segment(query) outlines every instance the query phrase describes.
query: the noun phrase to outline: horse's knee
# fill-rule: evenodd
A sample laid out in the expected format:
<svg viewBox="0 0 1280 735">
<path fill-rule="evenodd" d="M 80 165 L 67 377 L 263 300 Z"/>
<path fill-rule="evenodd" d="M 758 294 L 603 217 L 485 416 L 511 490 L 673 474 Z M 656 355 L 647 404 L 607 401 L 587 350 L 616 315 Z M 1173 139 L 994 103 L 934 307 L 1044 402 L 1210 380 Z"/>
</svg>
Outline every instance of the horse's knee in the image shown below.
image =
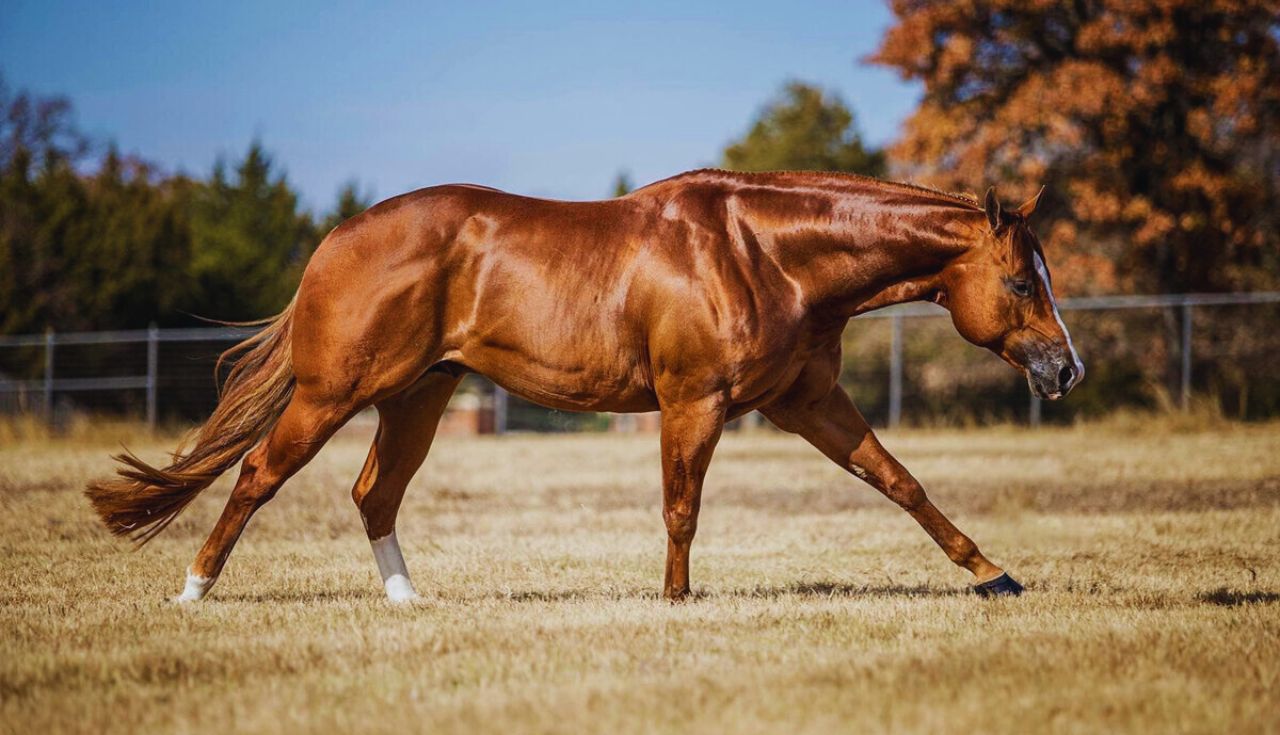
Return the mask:
<svg viewBox="0 0 1280 735">
<path fill-rule="evenodd" d="M 697 525 L 696 513 L 686 510 L 670 510 L 664 512 L 664 518 L 670 539 L 675 543 L 682 544 L 691 542 L 696 533 Z"/>
<path fill-rule="evenodd" d="M 883 492 L 891 500 L 905 510 L 910 511 L 918 509 L 926 503 L 928 499 L 922 485 L 914 478 L 909 475 L 890 478 L 886 483 Z"/>
</svg>

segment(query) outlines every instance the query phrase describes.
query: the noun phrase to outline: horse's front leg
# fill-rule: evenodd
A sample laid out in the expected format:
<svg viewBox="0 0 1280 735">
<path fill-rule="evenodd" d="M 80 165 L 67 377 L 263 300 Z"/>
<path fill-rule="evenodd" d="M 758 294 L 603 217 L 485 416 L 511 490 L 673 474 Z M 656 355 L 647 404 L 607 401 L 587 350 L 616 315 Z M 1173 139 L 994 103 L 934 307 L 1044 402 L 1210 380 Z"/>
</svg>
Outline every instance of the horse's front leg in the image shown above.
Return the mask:
<svg viewBox="0 0 1280 735">
<path fill-rule="evenodd" d="M 799 434 L 835 462 L 872 486 L 909 513 L 956 564 L 970 571 L 977 580 L 976 591 L 985 595 L 1020 594 L 1022 587 L 984 556 L 973 541 L 955 527 L 929 499 L 921 485 L 880 443 L 865 420 L 842 388 L 836 384 L 825 396 L 816 401 L 785 397 L 761 410 L 771 421 L 784 430 Z"/>
<path fill-rule="evenodd" d="M 663 516 L 669 536 L 664 589 L 664 596 L 671 601 L 683 600 L 689 593 L 689 550 L 696 531 L 703 481 L 725 421 L 725 406 L 721 397 L 717 396 L 689 402 L 680 402 L 662 406 L 661 447 L 664 488 Z"/>
</svg>

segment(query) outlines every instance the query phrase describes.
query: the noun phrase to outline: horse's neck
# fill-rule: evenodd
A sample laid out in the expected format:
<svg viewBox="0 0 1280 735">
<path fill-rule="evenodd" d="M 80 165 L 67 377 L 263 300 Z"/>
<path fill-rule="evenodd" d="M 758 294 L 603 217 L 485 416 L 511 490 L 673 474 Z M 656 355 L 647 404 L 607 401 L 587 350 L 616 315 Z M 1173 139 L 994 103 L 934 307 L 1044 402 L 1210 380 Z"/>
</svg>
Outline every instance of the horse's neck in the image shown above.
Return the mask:
<svg viewBox="0 0 1280 735">
<path fill-rule="evenodd" d="M 809 194 L 804 196 L 827 196 L 829 206 L 816 207 L 817 214 L 802 215 L 785 222 L 771 222 L 763 216 L 756 220 L 772 235 L 776 254 L 786 271 L 803 289 L 808 303 L 835 316 L 849 317 L 893 304 L 930 298 L 940 287 L 939 277 L 945 266 L 968 250 L 983 217 L 982 212 L 923 192 L 916 196 L 907 188 Z M 815 207 L 796 207 L 792 211 L 815 211 Z M 775 202 L 768 208 L 777 211 Z"/>
</svg>

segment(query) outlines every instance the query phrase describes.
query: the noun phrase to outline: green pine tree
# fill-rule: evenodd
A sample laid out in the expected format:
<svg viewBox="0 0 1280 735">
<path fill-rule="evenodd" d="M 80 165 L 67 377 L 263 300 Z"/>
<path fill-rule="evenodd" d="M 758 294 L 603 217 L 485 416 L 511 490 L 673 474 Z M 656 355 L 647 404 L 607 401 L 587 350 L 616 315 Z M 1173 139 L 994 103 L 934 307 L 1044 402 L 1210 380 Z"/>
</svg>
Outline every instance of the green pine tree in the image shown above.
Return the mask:
<svg viewBox="0 0 1280 735">
<path fill-rule="evenodd" d="M 854 115 L 840 97 L 799 81 L 793 81 L 759 113 L 747 134 L 727 147 L 723 154 L 723 166 L 729 169 L 746 171 L 795 170 L 843 171 L 875 176 L 884 175 L 885 157 L 880 150 L 867 149 L 854 126 Z"/>
<path fill-rule="evenodd" d="M 362 212 L 371 206 L 372 200 L 370 195 L 361 191 L 357 182 L 352 180 L 345 183 L 340 191 L 334 210 L 327 215 L 322 222 L 319 235 L 323 236 L 330 232 L 344 221 Z"/>
<path fill-rule="evenodd" d="M 258 141 L 253 142 L 230 180 L 223 160 L 216 163 L 210 180 L 194 190 L 191 205 L 192 253 L 188 271 L 197 289 L 196 314 L 224 320 L 248 320 L 266 317 L 281 310 L 295 292 L 302 266 L 315 244 L 314 226 L 309 216 L 298 211 L 298 198 L 283 174 L 273 171 L 273 161 Z"/>
<path fill-rule="evenodd" d="M 612 195 L 614 198 L 624 196 L 632 191 L 634 187 L 629 172 L 622 170 L 617 174 L 612 187 Z"/>
</svg>

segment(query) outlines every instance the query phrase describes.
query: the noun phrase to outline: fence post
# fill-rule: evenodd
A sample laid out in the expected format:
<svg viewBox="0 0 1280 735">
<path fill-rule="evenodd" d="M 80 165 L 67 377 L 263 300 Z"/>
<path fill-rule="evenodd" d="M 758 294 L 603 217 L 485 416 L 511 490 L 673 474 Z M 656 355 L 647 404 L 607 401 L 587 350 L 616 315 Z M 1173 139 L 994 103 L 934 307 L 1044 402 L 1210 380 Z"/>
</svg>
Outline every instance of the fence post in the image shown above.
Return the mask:
<svg viewBox="0 0 1280 735">
<path fill-rule="evenodd" d="M 888 419 L 889 428 L 898 428 L 901 419 L 903 368 L 903 318 L 901 314 L 895 312 L 891 317 L 890 373 Z"/>
<path fill-rule="evenodd" d="M 509 394 L 505 389 L 495 383 L 494 388 L 493 400 L 494 432 L 497 435 L 501 435 L 507 432 L 508 414 L 508 402 Z"/>
<path fill-rule="evenodd" d="M 1181 343 L 1181 407 L 1183 411 L 1189 410 L 1191 399 L 1192 343 L 1192 304 L 1190 300 L 1184 299 L 1181 305 L 1182 326 Z"/>
<path fill-rule="evenodd" d="M 1042 401 L 1033 392 L 1030 397 L 1029 412 L 1029 422 L 1031 427 L 1039 427 L 1041 424 Z"/>
<path fill-rule="evenodd" d="M 43 382 L 42 409 L 45 421 L 52 424 L 53 418 L 53 388 L 55 335 L 53 329 L 47 328 L 45 335 L 45 360 Z"/>
<path fill-rule="evenodd" d="M 157 419 L 158 349 L 159 330 L 154 322 L 149 325 L 147 340 L 147 369 L 146 392 L 146 418 L 148 429 L 154 432 Z"/>
</svg>

